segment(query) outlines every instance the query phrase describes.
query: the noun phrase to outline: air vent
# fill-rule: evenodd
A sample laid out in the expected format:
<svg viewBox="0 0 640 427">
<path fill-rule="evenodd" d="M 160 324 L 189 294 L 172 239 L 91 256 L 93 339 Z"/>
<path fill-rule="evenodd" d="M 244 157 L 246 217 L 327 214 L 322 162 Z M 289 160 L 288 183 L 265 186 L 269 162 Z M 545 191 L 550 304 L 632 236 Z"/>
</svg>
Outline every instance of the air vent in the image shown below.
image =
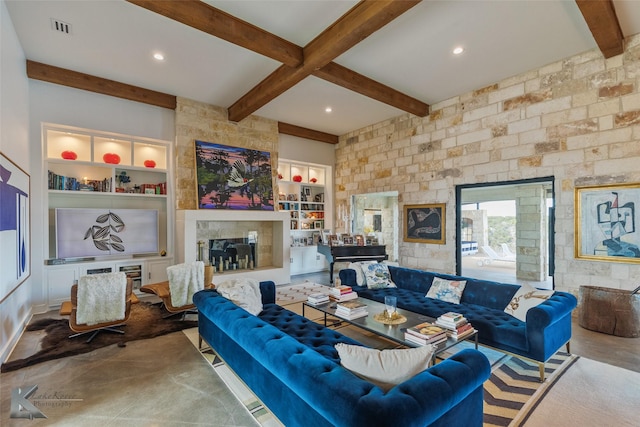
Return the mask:
<svg viewBox="0 0 640 427">
<path fill-rule="evenodd" d="M 71 28 L 72 30 L 71 24 L 66 23 L 62 21 L 52 18 L 51 17 L 52 30 L 56 31 L 57 32 L 69 35 L 71 35 Z"/>
</svg>

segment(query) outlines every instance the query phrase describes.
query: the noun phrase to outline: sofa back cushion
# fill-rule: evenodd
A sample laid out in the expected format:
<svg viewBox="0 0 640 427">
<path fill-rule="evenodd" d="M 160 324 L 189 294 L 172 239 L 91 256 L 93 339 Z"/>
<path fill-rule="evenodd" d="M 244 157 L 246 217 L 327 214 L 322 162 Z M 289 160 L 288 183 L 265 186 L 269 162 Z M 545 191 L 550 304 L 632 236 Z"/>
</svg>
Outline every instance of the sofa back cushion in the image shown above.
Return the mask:
<svg viewBox="0 0 640 427">
<path fill-rule="evenodd" d="M 389 270 L 392 278 L 397 287 L 419 292 L 423 295 L 427 294 L 432 284 L 434 277 L 439 277 L 446 280 L 457 281 L 465 280 L 466 284 L 460 302 L 462 304 L 476 304 L 502 311 L 509 303 L 514 295 L 520 287 L 519 285 L 502 283 L 459 276 L 431 272 L 422 270 L 399 267 L 389 266 Z"/>
</svg>

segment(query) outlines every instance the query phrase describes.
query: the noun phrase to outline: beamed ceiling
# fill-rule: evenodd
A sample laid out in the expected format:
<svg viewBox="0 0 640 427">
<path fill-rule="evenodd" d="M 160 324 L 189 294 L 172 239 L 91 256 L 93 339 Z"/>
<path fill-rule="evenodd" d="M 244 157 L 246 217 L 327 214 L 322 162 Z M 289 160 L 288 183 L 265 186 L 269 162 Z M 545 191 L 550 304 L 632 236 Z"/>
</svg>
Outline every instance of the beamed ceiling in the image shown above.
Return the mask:
<svg viewBox="0 0 640 427">
<path fill-rule="evenodd" d="M 625 38 L 640 32 L 640 2 L 631 0 L 516 0 L 499 2 L 478 0 L 328 1 L 319 0 L 271 1 L 123 0 L 101 1 L 5 1 L 27 59 L 28 77 L 173 109 L 179 96 L 227 108 L 230 121 L 239 121 L 253 114 L 279 121 L 279 133 L 335 144 L 341 134 L 408 112 L 421 117 L 429 114 L 429 105 L 597 47 L 606 59 L 623 53 Z M 166 59 L 159 63 L 151 55 L 160 51 Z M 465 51 L 456 57 L 451 50 L 460 45 Z"/>
</svg>

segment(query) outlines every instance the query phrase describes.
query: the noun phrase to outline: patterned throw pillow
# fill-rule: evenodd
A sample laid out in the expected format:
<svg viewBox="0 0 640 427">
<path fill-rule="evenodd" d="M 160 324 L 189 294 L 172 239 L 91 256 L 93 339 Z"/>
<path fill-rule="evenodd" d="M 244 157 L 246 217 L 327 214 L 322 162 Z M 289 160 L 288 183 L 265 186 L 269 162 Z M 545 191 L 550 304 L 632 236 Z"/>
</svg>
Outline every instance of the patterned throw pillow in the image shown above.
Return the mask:
<svg viewBox="0 0 640 427">
<path fill-rule="evenodd" d="M 365 278 L 366 278 L 366 286 L 370 289 L 391 288 L 395 288 L 396 286 L 391 279 L 390 273 L 386 264 L 385 264 L 375 262 L 373 263 L 362 266 Z"/>
<path fill-rule="evenodd" d="M 504 312 L 511 315 L 524 322 L 526 321 L 526 317 L 528 310 L 540 304 L 552 296 L 554 292 L 553 290 L 541 290 L 526 284 L 520 287 L 504 310 Z"/>
<path fill-rule="evenodd" d="M 366 286 L 366 279 L 364 276 L 363 268 L 367 265 L 377 263 L 377 261 L 362 261 L 358 262 L 349 263 L 348 268 L 353 269 L 356 273 L 356 282 L 358 286 Z"/>
<path fill-rule="evenodd" d="M 455 304 L 459 304 L 467 281 L 454 281 L 443 279 L 438 277 L 434 277 L 432 284 L 426 296 L 427 297 L 437 299 Z"/>
</svg>

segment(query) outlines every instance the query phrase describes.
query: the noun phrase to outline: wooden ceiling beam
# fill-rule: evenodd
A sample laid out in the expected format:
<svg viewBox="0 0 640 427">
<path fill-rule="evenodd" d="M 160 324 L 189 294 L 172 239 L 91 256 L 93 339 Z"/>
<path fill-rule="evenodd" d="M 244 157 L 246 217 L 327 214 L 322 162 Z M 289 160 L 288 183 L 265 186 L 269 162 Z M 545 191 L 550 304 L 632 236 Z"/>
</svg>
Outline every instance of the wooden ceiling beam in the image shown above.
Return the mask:
<svg viewBox="0 0 640 427">
<path fill-rule="evenodd" d="M 126 0 L 131 3 L 169 18 L 182 23 L 186 25 L 268 57 L 292 67 L 296 67 L 303 63 L 303 52 L 302 48 L 284 39 L 198 0 L 169 1 L 165 0 Z"/>
<path fill-rule="evenodd" d="M 322 142 L 332 144 L 338 144 L 339 140 L 339 136 L 335 135 L 306 128 L 282 122 L 278 122 L 278 131 L 279 133 L 298 137 Z"/>
<path fill-rule="evenodd" d="M 612 0 L 575 0 L 594 38 L 605 58 L 609 58 L 623 53 L 624 49 L 624 40 L 622 32 L 615 10 Z"/>
<path fill-rule="evenodd" d="M 30 78 L 66 86 L 130 100 L 169 109 L 175 110 L 177 102 L 176 96 L 118 82 L 37 62 L 27 60 L 26 66 L 27 76 Z"/>
<path fill-rule="evenodd" d="M 340 55 L 420 2 L 421 0 L 396 1 L 392 0 L 380 0 L 376 1 L 362 1 L 355 6 L 308 44 L 304 49 L 304 64 L 294 68 L 283 65 L 262 81 L 228 108 L 229 119 L 233 121 L 239 121 L 245 118 L 305 78 L 328 64 Z"/>
<path fill-rule="evenodd" d="M 429 111 L 429 105 L 421 101 L 404 94 L 398 91 L 335 63 L 331 62 L 320 69 L 313 72 L 313 75 L 335 84 L 397 108 L 421 117 L 428 115 Z"/>
</svg>

